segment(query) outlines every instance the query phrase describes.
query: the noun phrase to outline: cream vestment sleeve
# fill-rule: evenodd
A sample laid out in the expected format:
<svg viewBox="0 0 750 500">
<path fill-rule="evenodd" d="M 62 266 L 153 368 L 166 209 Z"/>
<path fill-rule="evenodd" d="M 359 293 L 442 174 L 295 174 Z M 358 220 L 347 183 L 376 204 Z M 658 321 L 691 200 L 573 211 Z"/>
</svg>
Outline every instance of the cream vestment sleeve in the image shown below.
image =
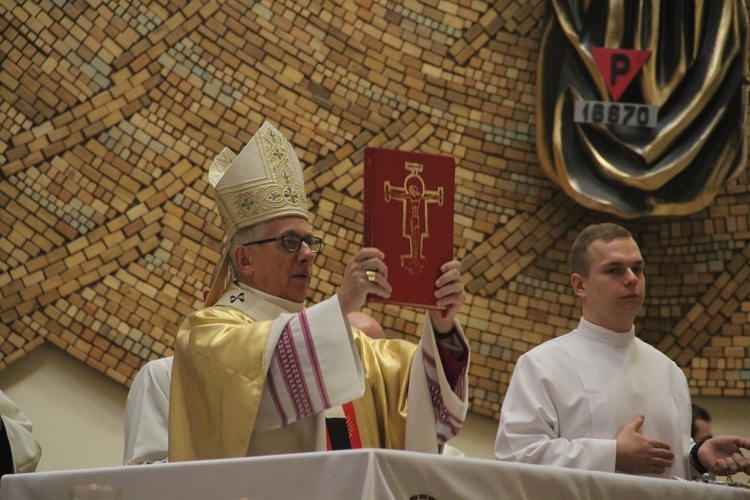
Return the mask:
<svg viewBox="0 0 750 500">
<path fill-rule="evenodd" d="M 0 391 L 0 415 L 2 415 L 2 422 L 7 434 L 10 446 L 14 464 L 14 473 L 35 472 L 41 455 L 41 448 L 39 444 L 32 434 L 32 423 L 26 416 L 5 394 Z"/>
<path fill-rule="evenodd" d="M 173 360 L 171 356 L 150 361 L 143 366 L 136 376 L 128 394 L 125 411 L 124 434 L 125 439 L 124 464 L 131 465 L 164 462 L 168 461 L 168 431 L 170 382 Z"/>
</svg>

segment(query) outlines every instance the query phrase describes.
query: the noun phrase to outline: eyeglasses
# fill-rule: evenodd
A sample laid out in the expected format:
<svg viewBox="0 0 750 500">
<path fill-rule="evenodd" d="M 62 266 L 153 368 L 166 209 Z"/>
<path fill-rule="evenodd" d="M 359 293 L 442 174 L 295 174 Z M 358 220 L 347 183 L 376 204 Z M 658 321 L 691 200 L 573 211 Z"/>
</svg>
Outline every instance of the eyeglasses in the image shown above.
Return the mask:
<svg viewBox="0 0 750 500">
<path fill-rule="evenodd" d="M 245 246 L 268 243 L 280 240 L 282 244 L 282 248 L 286 251 L 291 253 L 300 251 L 302 241 L 308 246 L 313 253 L 319 253 L 322 247 L 322 238 L 310 236 L 302 237 L 292 234 L 288 234 L 272 238 L 242 244 Z"/>
</svg>

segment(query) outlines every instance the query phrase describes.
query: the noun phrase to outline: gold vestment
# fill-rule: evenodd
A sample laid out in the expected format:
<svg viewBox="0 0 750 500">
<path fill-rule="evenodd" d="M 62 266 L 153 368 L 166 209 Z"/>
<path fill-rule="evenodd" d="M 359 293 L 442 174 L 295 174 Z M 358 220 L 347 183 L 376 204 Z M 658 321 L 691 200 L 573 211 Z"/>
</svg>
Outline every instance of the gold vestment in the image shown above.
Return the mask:
<svg viewBox="0 0 750 500">
<path fill-rule="evenodd" d="M 252 304 L 243 311 L 224 305 L 209 307 L 189 315 L 178 332 L 171 383 L 169 434 L 169 461 L 239 457 L 246 457 L 259 407 L 269 365 L 265 354 L 270 333 L 275 318 L 285 311 L 260 299 L 253 299 Z M 353 401 L 362 447 L 405 449 L 406 409 L 411 363 L 417 346 L 405 340 L 373 340 L 352 327 L 354 344 L 359 354 L 365 378 L 364 394 Z M 240 290 L 231 288 L 224 297 Z M 343 328 L 340 334 L 348 335 Z"/>
</svg>

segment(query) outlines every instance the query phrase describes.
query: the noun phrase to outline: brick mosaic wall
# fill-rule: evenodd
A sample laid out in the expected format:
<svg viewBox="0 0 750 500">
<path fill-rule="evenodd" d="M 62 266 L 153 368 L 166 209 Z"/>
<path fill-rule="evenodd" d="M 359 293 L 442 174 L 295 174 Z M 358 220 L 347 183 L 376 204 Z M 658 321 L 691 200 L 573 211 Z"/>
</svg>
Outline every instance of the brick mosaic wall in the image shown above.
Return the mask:
<svg viewBox="0 0 750 500">
<path fill-rule="evenodd" d="M 291 139 L 303 163 L 315 226 L 326 241 L 309 299 L 314 302 L 330 296 L 339 284 L 345 264 L 362 243 L 362 148 L 375 146 L 443 153 L 457 157 L 455 251 L 464 266 L 468 300 L 462 319 L 472 343 L 471 394 L 474 412 L 496 418 L 516 359 L 529 348 L 573 328 L 581 311 L 569 288 L 566 255 L 578 230 L 608 217 L 577 206 L 541 173 L 535 151 L 535 68 L 545 6 L 543 0 L 453 1 L 426 0 L 214 1 L 0 1 L 0 369 L 47 341 L 126 386 L 145 361 L 170 354 L 180 320 L 202 304 L 202 292 L 219 254 L 221 233 L 205 172 L 224 145 L 238 152 L 266 118 Z M 749 320 L 750 310 L 750 188 L 744 171 L 704 210 L 688 217 L 627 221 L 647 259 L 649 298 L 637 324 L 641 337 L 670 355 L 686 372 L 694 395 L 750 396 Z M 367 310 L 380 320 L 390 336 L 417 340 L 417 311 L 373 304 Z"/>
</svg>

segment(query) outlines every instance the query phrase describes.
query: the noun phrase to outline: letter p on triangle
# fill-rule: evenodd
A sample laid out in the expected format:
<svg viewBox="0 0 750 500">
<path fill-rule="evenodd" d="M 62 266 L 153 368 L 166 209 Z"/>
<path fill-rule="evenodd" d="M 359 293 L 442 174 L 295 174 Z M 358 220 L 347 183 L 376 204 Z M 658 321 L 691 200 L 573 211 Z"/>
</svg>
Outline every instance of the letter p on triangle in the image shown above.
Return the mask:
<svg viewBox="0 0 750 500">
<path fill-rule="evenodd" d="M 591 52 L 596 62 L 605 81 L 611 97 L 615 102 L 618 101 L 622 94 L 642 67 L 650 55 L 652 51 L 645 50 L 625 49 L 621 49 L 598 47 L 592 47 Z"/>
</svg>

